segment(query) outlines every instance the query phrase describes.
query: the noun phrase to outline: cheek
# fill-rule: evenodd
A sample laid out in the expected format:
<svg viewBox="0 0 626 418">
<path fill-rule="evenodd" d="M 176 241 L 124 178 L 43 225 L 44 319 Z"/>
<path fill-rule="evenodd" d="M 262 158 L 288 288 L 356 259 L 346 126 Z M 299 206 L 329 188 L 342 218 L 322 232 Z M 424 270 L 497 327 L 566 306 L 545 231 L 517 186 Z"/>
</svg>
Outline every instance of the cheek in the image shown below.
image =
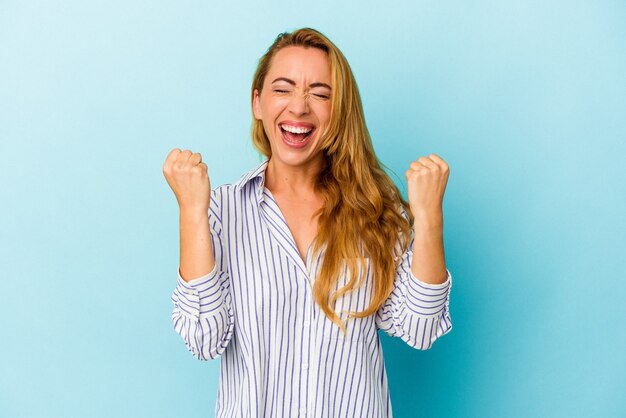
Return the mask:
<svg viewBox="0 0 626 418">
<path fill-rule="evenodd" d="M 325 125 L 329 123 L 331 114 L 331 110 L 330 105 L 326 106 L 323 106 L 320 110 L 318 114 L 319 120 L 320 118 L 320 123 L 325 124 Z"/>
<path fill-rule="evenodd" d="M 265 110 L 265 112 L 269 118 L 277 117 L 280 112 L 284 109 L 287 103 L 287 100 L 283 98 L 268 98 L 262 102 L 262 105 Z"/>
</svg>

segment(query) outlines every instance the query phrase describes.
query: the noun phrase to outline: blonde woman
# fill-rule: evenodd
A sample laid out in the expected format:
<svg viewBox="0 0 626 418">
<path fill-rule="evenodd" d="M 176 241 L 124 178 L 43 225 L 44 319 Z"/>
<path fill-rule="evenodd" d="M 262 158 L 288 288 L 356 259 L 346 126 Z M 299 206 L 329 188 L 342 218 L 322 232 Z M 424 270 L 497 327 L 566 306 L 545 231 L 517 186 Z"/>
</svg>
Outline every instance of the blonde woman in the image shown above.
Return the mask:
<svg viewBox="0 0 626 418">
<path fill-rule="evenodd" d="M 442 202 L 449 172 L 447 163 L 435 154 L 415 159 L 407 170 L 408 202 L 404 200 L 377 160 L 366 126 L 357 86 L 346 58 L 329 39 L 316 30 L 306 28 L 279 35 L 260 61 L 252 83 L 253 144 L 266 158 L 234 183 L 211 189 L 207 168 L 199 153 L 173 148 L 162 168 L 180 206 L 180 261 L 177 286 L 172 294 L 174 327 L 196 359 L 207 360 L 221 356 L 220 380 L 215 417 L 392 417 L 392 411 L 378 328 L 417 349 L 428 350 L 436 339 L 452 330 L 448 304 L 452 280 L 444 259 Z"/>
</svg>

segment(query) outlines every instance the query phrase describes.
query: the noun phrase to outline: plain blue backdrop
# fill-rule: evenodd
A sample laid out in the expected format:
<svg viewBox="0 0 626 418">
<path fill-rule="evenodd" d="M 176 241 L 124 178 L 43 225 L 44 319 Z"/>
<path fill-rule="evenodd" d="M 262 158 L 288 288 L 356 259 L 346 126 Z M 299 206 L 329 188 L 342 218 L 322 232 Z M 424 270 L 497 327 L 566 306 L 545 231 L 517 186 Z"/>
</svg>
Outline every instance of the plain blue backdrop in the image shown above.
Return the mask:
<svg viewBox="0 0 626 418">
<path fill-rule="evenodd" d="M 381 332 L 395 417 L 626 417 L 626 300 L 625 260 L 626 8 L 624 1 L 382 1 L 252 2 L 161 1 L 2 1 L 0 5 L 0 322 L 0 417 L 213 417 L 220 361 L 201 362 L 192 357 L 171 324 L 171 300 L 178 264 L 178 207 L 160 169 L 167 154 L 174 146 L 203 153 L 213 186 L 234 181 L 261 160 L 250 143 L 250 83 L 256 63 L 278 33 L 308 25 L 325 33 L 343 50 L 355 73 L 377 154 L 405 194 L 404 170 L 420 156 L 436 152 L 450 164 L 451 172 L 444 203 L 446 260 L 453 277 L 451 308 L 453 330 L 427 351 L 417 351 Z"/>
</svg>

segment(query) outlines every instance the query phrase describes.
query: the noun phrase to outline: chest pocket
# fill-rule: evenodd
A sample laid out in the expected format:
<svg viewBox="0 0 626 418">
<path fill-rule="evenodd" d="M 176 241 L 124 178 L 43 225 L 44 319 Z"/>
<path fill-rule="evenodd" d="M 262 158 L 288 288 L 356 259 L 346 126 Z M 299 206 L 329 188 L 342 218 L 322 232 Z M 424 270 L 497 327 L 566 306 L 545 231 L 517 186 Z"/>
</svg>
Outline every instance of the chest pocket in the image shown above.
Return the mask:
<svg viewBox="0 0 626 418">
<path fill-rule="evenodd" d="M 370 305 L 371 299 L 373 276 L 372 266 L 369 258 L 365 258 L 365 263 L 364 267 L 356 266 L 359 273 L 363 270 L 365 274 L 364 282 L 357 288 L 344 294 L 336 300 L 334 309 L 336 313 L 345 324 L 346 334 L 342 332 L 338 325 L 333 322 L 323 314 L 323 338 L 326 340 L 343 340 L 352 341 L 360 339 L 363 340 L 371 337 L 372 332 L 375 332 L 375 327 L 374 314 L 364 318 L 355 318 L 350 316 L 348 312 L 362 312 Z M 349 271 L 346 267 L 340 276 L 336 287 L 333 291 L 340 289 L 348 283 L 350 279 Z"/>
</svg>

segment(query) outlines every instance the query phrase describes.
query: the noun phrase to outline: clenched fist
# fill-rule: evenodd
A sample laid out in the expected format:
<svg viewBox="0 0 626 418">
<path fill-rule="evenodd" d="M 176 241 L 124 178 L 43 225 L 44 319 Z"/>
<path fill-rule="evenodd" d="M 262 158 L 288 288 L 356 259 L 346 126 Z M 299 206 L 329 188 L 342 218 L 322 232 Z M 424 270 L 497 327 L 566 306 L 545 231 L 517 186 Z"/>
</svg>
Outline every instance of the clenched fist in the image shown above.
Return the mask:
<svg viewBox="0 0 626 418">
<path fill-rule="evenodd" d="M 175 195 L 181 210 L 198 211 L 207 214 L 209 208 L 211 191 L 207 165 L 203 162 L 200 153 L 193 153 L 189 150 L 181 150 L 175 147 L 167 156 L 163 166 L 163 173 L 168 183 Z"/>
<path fill-rule="evenodd" d="M 422 156 L 418 160 L 411 162 L 410 167 L 405 173 L 407 179 L 408 197 L 411 211 L 415 218 L 414 222 L 423 224 L 437 226 L 443 223 L 442 204 L 445 190 L 449 174 L 449 168 L 446 162 L 441 158 L 435 154 L 431 154 L 427 157 Z"/>
</svg>

